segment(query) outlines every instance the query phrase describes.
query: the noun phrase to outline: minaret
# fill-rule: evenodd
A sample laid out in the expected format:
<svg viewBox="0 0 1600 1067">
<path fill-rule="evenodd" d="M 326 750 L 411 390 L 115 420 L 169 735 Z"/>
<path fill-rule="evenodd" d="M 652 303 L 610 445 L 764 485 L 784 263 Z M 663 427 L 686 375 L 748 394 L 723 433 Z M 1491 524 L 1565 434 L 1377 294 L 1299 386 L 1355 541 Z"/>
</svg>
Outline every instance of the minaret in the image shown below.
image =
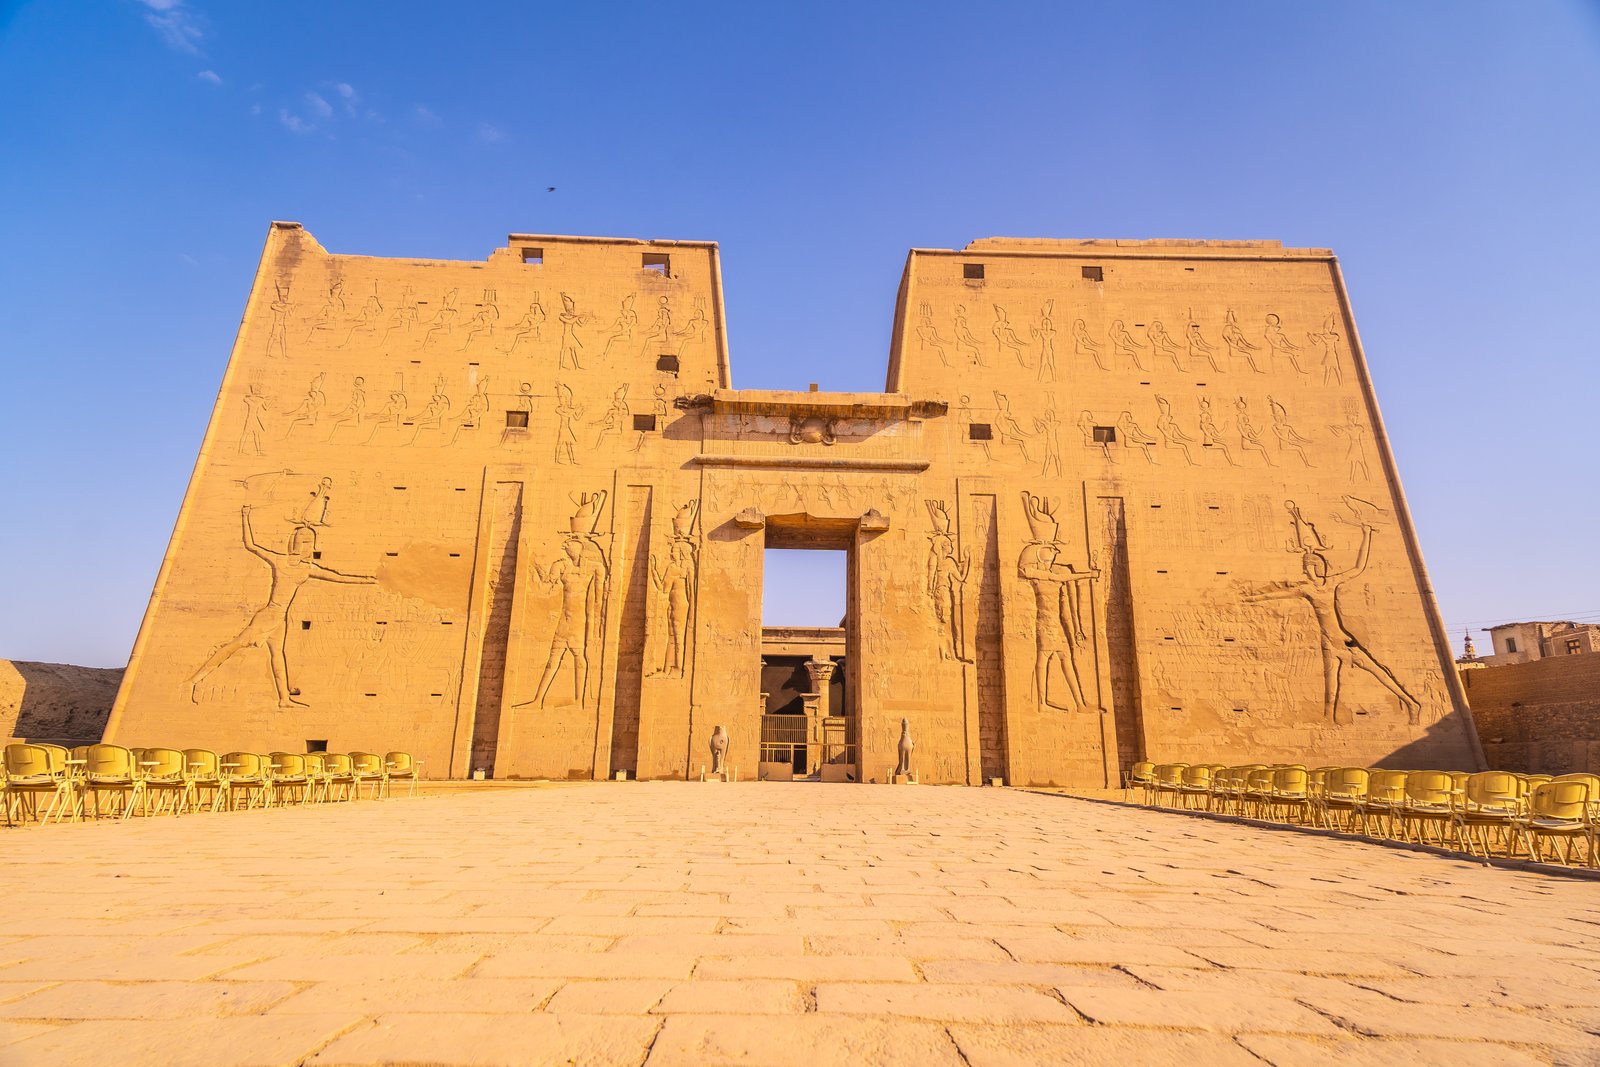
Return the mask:
<svg viewBox="0 0 1600 1067">
<path fill-rule="evenodd" d="M 1462 659 L 1466 661 L 1476 660 L 1477 658 L 1473 641 L 1470 631 L 1464 631 L 1464 653 Z"/>
</svg>

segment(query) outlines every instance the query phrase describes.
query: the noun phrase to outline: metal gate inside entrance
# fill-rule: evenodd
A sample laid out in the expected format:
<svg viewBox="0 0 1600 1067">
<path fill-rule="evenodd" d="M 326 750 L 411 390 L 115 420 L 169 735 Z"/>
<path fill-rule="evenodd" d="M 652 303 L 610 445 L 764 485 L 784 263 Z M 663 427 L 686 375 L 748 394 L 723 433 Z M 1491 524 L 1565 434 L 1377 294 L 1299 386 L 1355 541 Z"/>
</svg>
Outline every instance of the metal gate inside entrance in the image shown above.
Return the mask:
<svg viewBox="0 0 1600 1067">
<path fill-rule="evenodd" d="M 759 779 L 767 781 L 784 781 L 802 779 L 844 782 L 857 781 L 854 743 L 850 742 L 850 717 L 845 715 L 815 716 L 800 714 L 768 714 L 762 716 Z"/>
</svg>

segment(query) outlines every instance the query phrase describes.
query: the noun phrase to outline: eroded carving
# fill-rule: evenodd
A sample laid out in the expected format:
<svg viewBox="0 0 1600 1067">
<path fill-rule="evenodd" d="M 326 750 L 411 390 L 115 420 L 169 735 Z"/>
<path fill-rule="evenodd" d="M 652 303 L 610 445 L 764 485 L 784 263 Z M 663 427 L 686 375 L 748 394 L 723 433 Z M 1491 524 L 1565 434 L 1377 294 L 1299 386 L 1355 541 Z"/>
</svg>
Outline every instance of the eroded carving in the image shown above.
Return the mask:
<svg viewBox="0 0 1600 1067">
<path fill-rule="evenodd" d="M 683 678 L 689 662 L 689 637 L 691 632 L 698 570 L 698 547 L 694 539 L 700 504 L 696 500 L 679 506 L 672 519 L 672 533 L 664 560 L 653 554 L 650 558 L 650 574 L 652 583 L 665 602 L 664 620 L 666 632 L 660 667 L 654 673 Z"/>
<path fill-rule="evenodd" d="M 1036 651 L 1033 692 L 1041 710 L 1046 707 L 1064 711 L 1087 706 L 1075 656 L 1078 644 L 1088 642 L 1083 625 L 1085 586 L 1099 575 L 1092 553 L 1083 572 L 1060 559 L 1065 549 L 1059 539 L 1059 524 L 1052 501 L 1024 491 L 1021 498 L 1032 537 L 1019 554 L 1018 575 L 1031 585 L 1035 602 Z M 1049 685 L 1052 665 L 1056 665 L 1069 693 L 1070 704 L 1052 698 Z"/>
<path fill-rule="evenodd" d="M 968 661 L 964 629 L 964 589 L 970 573 L 970 557 L 957 551 L 952 519 L 944 502 L 930 499 L 925 501 L 932 526 L 930 541 L 926 588 L 941 632 L 940 657 L 947 660 Z"/>
<path fill-rule="evenodd" d="M 574 494 L 570 497 L 576 506 L 561 547 L 562 554 L 544 569 L 535 560 L 530 565 L 539 584 L 559 589 L 558 619 L 551 639 L 549 655 L 533 700 L 516 706 L 535 702 L 545 707 L 554 683 L 566 661 L 572 660 L 572 704 L 587 705 L 592 695 L 598 699 L 599 673 L 592 670 L 591 657 L 601 646 L 610 569 L 596 530 L 608 495 L 602 490 L 592 494 Z"/>
</svg>

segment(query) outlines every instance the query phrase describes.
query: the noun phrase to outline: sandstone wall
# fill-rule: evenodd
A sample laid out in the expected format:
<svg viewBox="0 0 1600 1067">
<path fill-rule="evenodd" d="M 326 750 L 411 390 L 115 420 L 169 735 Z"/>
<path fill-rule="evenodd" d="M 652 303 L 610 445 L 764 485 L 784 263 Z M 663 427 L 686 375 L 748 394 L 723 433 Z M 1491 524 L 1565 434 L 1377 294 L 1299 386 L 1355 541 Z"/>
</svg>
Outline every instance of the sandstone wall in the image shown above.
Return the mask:
<svg viewBox="0 0 1600 1067">
<path fill-rule="evenodd" d="M 75 745 L 99 742 L 125 671 L 119 668 L 93 668 L 73 665 L 22 661 L 0 661 L 0 737 L 19 740 L 63 742 Z"/>
<path fill-rule="evenodd" d="M 1460 672 L 1490 767 L 1528 773 L 1600 772 L 1600 655 L 1556 656 L 1530 662 Z"/>
</svg>

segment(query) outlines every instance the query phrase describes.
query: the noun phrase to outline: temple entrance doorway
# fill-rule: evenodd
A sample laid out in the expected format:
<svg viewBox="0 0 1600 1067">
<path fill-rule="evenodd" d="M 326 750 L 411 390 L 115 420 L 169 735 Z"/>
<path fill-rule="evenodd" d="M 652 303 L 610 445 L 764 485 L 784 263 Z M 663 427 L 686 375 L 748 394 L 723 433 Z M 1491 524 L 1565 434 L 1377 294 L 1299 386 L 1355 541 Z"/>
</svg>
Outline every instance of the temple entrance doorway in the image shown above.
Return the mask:
<svg viewBox="0 0 1600 1067">
<path fill-rule="evenodd" d="M 762 653 L 759 667 L 762 710 L 759 779 L 769 781 L 857 781 L 854 733 L 851 576 L 854 570 L 851 531 L 803 521 L 790 525 L 769 520 L 763 570 Z"/>
</svg>

